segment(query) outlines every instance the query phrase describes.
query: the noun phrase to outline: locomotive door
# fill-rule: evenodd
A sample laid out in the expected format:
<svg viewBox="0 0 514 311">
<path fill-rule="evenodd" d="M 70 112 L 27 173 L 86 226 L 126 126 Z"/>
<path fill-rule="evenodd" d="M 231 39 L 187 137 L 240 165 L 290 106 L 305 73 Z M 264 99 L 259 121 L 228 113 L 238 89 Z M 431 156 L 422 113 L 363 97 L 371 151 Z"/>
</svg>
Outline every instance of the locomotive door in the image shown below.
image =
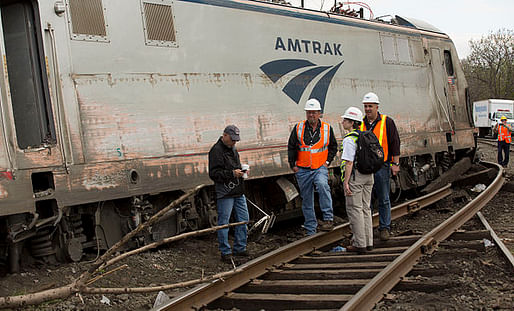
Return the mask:
<svg viewBox="0 0 514 311">
<path fill-rule="evenodd" d="M 43 50 L 42 33 L 40 25 L 37 1 L 26 0 L 18 1 L 0 0 L 3 41 L 6 65 L 3 70 L 7 67 L 8 81 L 14 128 L 17 145 L 23 152 L 17 151 L 16 161 L 18 168 L 27 168 L 58 165 L 63 163 L 61 151 L 55 147 L 57 143 L 47 76 L 45 57 Z"/>
<path fill-rule="evenodd" d="M 452 113 L 452 111 L 450 108 L 446 86 L 447 77 L 445 71 L 444 63 L 440 53 L 440 49 L 436 48 L 431 48 L 431 64 L 433 85 L 435 90 L 435 95 L 438 108 L 440 121 L 442 124 L 443 130 L 453 130 L 454 128 Z"/>
</svg>

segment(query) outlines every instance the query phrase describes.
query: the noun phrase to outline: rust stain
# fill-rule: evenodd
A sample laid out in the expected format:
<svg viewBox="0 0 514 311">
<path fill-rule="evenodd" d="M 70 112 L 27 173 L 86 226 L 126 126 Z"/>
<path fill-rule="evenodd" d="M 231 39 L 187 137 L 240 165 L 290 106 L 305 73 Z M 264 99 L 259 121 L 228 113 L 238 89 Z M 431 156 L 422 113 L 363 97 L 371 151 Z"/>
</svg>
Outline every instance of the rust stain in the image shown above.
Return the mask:
<svg viewBox="0 0 514 311">
<path fill-rule="evenodd" d="M 36 167 L 55 166 L 61 164 L 62 160 L 61 156 L 61 152 L 59 148 L 55 146 L 50 146 L 46 147 L 30 149 L 26 149 L 24 156 L 24 160 L 27 161 L 24 165 Z"/>
<path fill-rule="evenodd" d="M 222 81 L 222 74 L 218 73 L 213 73 L 212 75 L 213 79 L 212 77 L 209 81 L 216 85 L 216 86 L 221 87 L 223 82 L 224 82 L 224 79 Z M 224 78 L 224 74 L 223 77 Z"/>
<path fill-rule="evenodd" d="M 107 83 L 110 87 L 114 87 L 119 83 L 147 83 L 154 86 L 160 83 L 172 83 L 176 85 L 185 87 L 190 90 L 191 85 L 205 83 L 205 82 L 213 84 L 219 87 L 226 85 L 233 85 L 233 83 L 238 83 L 249 88 L 253 87 L 254 81 L 253 73 L 202 73 L 190 72 L 175 74 L 164 74 L 152 72 L 153 73 L 128 73 L 118 77 L 114 76 L 110 73 L 71 74 L 71 77 L 76 87 L 82 85 L 92 85 L 98 83 Z M 279 87 L 284 87 L 280 83 L 276 86 L 263 74 L 257 74 L 254 76 L 261 79 L 260 83 L 267 86 Z"/>
<path fill-rule="evenodd" d="M 262 86 L 268 87 L 279 88 L 264 74 L 258 74 L 257 76 L 259 79 L 259 84 L 264 85 Z"/>
<path fill-rule="evenodd" d="M 184 166 L 184 173 L 186 176 L 191 175 L 192 175 L 194 171 L 194 166 L 192 164 L 188 164 Z"/>
<path fill-rule="evenodd" d="M 208 172 L 208 166 L 207 162 L 202 162 L 198 164 L 196 168 L 197 168 L 198 173 L 203 174 L 209 173 Z"/>
<path fill-rule="evenodd" d="M 123 179 L 124 175 L 121 169 L 115 165 L 99 165 L 95 166 L 93 165 L 88 167 L 88 170 L 84 172 L 84 174 L 81 185 L 87 190 L 104 190 L 112 188 L 116 188 L 124 184 Z M 118 166 L 123 165 L 122 163 L 119 163 Z"/>
<path fill-rule="evenodd" d="M 115 188 L 119 185 L 113 181 L 113 180 L 108 177 L 110 176 L 100 175 L 94 175 L 92 179 L 84 180 L 82 184 L 86 190 L 92 190 L 94 189 L 99 190 L 103 190 L 111 188 Z"/>
<path fill-rule="evenodd" d="M 5 81 L 9 81 L 7 65 L 6 54 L 1 55 L 3 56 L 4 73 L 4 77 Z M 10 88 L 5 88 L 7 95 L 8 98 L 11 98 Z"/>
<path fill-rule="evenodd" d="M 351 87 L 355 94 L 357 91 L 357 79 L 350 79 L 351 81 Z"/>
<path fill-rule="evenodd" d="M 243 76 L 245 83 L 248 88 L 251 88 L 253 86 L 252 75 L 248 73 L 244 73 Z"/>
</svg>

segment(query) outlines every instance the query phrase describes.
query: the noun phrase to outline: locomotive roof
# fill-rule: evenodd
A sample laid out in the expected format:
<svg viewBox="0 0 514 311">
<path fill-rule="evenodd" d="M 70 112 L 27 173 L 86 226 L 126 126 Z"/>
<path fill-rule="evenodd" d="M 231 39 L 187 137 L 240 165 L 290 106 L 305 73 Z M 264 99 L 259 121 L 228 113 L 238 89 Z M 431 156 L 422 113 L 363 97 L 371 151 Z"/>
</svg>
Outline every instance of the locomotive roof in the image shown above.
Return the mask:
<svg viewBox="0 0 514 311">
<path fill-rule="evenodd" d="M 258 12 L 292 17 L 344 25 L 390 32 L 401 33 L 409 35 L 415 34 L 439 37 L 443 39 L 450 39 L 447 35 L 437 28 L 426 22 L 412 18 L 396 16 L 395 24 L 378 20 L 369 20 L 355 17 L 351 17 L 338 14 L 287 5 L 259 0 L 233 0 L 229 1 L 209 0 L 182 0 L 185 1 L 198 2 L 211 5 Z"/>
<path fill-rule="evenodd" d="M 424 21 L 412 18 L 403 17 L 396 15 L 396 19 L 400 25 L 411 27 L 413 27 L 420 30 L 424 30 L 444 34 L 443 32 L 434 26 Z"/>
</svg>

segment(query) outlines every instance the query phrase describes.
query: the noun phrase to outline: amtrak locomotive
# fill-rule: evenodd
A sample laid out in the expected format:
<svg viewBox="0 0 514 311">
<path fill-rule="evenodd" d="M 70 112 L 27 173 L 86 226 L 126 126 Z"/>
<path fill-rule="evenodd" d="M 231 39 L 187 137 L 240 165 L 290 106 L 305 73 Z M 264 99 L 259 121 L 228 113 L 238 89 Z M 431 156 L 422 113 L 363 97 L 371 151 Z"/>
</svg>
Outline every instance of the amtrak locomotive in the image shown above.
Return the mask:
<svg viewBox="0 0 514 311">
<path fill-rule="evenodd" d="M 242 161 L 252 167 L 247 189 L 249 199 L 267 213 L 287 217 L 298 213 L 300 204 L 295 182 L 287 160 L 287 139 L 294 125 L 305 117 L 303 107 L 306 100 L 313 97 L 322 102 L 323 120 L 333 125 L 339 142 L 344 135 L 340 117 L 350 105 L 359 105 L 363 94 L 371 91 L 381 96 L 380 110 L 395 119 L 401 138 L 401 171 L 392 191 L 412 189 L 425 185 L 475 148 L 465 79 L 454 45 L 447 35 L 424 22 L 396 16 L 390 23 L 250 0 L 1 0 L 0 61 L 0 256 L 16 272 L 21 258 L 27 255 L 43 260 L 80 260 L 87 248 L 95 251 L 109 248 L 126 233 L 192 187 L 207 184 L 198 194 L 183 203 L 181 211 L 170 215 L 133 241 L 133 246 L 216 223 L 216 210 L 207 170 L 207 153 L 227 124 L 236 124 L 241 130 L 242 141 L 238 145 Z M 338 191 L 338 163 L 333 162 L 332 189 Z"/>
</svg>

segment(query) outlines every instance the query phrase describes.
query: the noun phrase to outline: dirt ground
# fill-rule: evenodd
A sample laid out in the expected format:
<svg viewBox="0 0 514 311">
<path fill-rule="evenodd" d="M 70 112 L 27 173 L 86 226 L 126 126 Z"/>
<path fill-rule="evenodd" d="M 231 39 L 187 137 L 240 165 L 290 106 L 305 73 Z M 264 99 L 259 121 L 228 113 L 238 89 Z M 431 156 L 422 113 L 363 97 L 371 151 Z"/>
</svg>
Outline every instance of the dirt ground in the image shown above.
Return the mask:
<svg viewBox="0 0 514 311">
<path fill-rule="evenodd" d="M 400 290 L 394 289 L 390 291 L 386 298 L 377 304 L 374 310 L 482 310 L 514 310 L 514 271 L 507 266 L 504 258 L 500 257 L 495 247 L 484 247 L 484 250 L 477 250 L 454 248 L 441 246 L 436 253 L 422 259 L 415 267 L 433 270 L 437 270 L 435 276 L 428 277 L 412 274 L 404 278 L 408 281 L 425 282 L 436 285 L 428 291 Z M 468 230 L 483 230 L 478 220 L 474 219 L 463 225 Z M 459 241 L 453 244 L 457 245 L 463 242 Z"/>
<path fill-rule="evenodd" d="M 183 240 L 171 245 L 162 247 L 155 251 L 132 256 L 113 266 L 113 269 L 126 263 L 128 267 L 103 278 L 94 283 L 94 287 L 134 287 L 157 286 L 182 282 L 196 279 L 232 269 L 231 264 L 221 262 L 215 234 L 210 234 L 202 237 Z M 88 266 L 87 261 L 56 266 L 44 266 L 36 265 L 24 268 L 22 273 L 4 276 L 0 283 L 0 296 L 26 294 L 60 286 L 68 284 L 82 273 Z M 152 308 L 158 292 L 145 294 L 95 295 L 74 296 L 67 299 L 51 301 L 37 306 L 24 307 L 18 310 L 147 310 Z M 281 246 L 303 237 L 299 222 L 294 224 L 283 224 L 284 228 L 276 228 L 268 235 L 250 235 L 248 243 L 250 257 L 236 260 L 237 265 L 271 251 Z M 173 297 L 183 289 L 167 291 L 168 296 Z M 95 256 L 91 256 L 89 260 L 94 260 Z"/>
<path fill-rule="evenodd" d="M 429 279 L 414 275 L 410 275 L 406 279 L 426 280 L 446 285 L 430 292 L 404 291 L 392 290 L 387 297 L 376 305 L 375 310 L 510 310 L 514 310 L 514 270 L 507 265 L 506 261 L 499 253 L 495 247 L 485 247 L 485 251 L 470 252 L 469 250 L 447 249 L 443 246 L 439 251 L 432 255 L 422 259 L 418 266 L 428 268 L 440 270 L 439 275 Z M 510 180 L 514 173 L 514 167 L 511 163 L 506 170 L 507 184 L 502 189 L 481 211 L 498 236 L 502 238 L 507 247 L 514 253 L 514 221 L 512 220 L 514 195 L 509 186 L 514 185 Z M 477 195 L 468 188 L 455 192 L 448 198 L 436 204 L 432 207 L 418 212 L 411 221 L 407 220 L 395 224 L 397 232 L 405 230 L 413 230 L 423 232 L 428 229 L 426 224 L 431 224 L 434 219 L 445 215 L 450 216 L 453 212 L 456 199 L 468 195 L 472 197 Z M 496 147 L 481 143 L 482 160 L 496 162 Z M 476 217 L 466 223 L 463 228 L 467 230 L 485 230 Z M 427 220 L 420 223 L 415 220 L 420 218 Z"/>
<path fill-rule="evenodd" d="M 447 280 L 451 279 L 456 286 L 432 293 L 400 292 L 392 291 L 390 295 L 376 306 L 377 310 L 514 310 L 514 275 L 493 247 L 471 258 L 457 255 L 449 262 L 438 262 L 437 257 L 424 259 L 421 264 L 436 265 L 441 269 L 448 269 Z M 230 270 L 232 266 L 221 262 L 215 235 L 211 234 L 198 238 L 184 240 L 156 250 L 127 258 L 116 266 L 127 264 L 126 268 L 108 275 L 93 284 L 98 287 L 137 287 L 162 285 L 186 281 Z M 25 294 L 59 286 L 69 283 L 88 267 L 87 261 L 58 266 L 36 265 L 24 268 L 20 274 L 8 275 L 1 278 L 0 289 L 0 296 Z M 148 294 L 94 295 L 73 296 L 67 299 L 52 301 L 36 306 L 26 307 L 22 310 L 147 310 L 153 306 L 157 293 Z M 468 189 L 464 189 L 429 209 L 423 210 L 407 218 L 393 223 L 392 232 L 394 236 L 410 230 L 421 233 L 431 228 L 433 223 L 448 218 L 456 208 L 453 198 L 474 194 Z M 514 193 L 503 190 L 481 211 L 491 225 L 504 240 L 508 247 L 514 252 L 514 224 L 512 220 Z M 250 237 L 248 246 L 251 256 L 243 261 L 252 259 L 302 237 L 300 222 L 278 223 L 269 234 Z M 497 148 L 483 144 L 482 149 L 484 160 L 495 161 Z M 166 291 L 167 296 L 173 297 L 185 289 Z M 512 163 L 507 170 L 507 176 L 514 176 Z M 476 226 L 473 220 L 465 226 Z M 90 260 L 94 260 L 95 255 L 91 255 Z"/>
</svg>

